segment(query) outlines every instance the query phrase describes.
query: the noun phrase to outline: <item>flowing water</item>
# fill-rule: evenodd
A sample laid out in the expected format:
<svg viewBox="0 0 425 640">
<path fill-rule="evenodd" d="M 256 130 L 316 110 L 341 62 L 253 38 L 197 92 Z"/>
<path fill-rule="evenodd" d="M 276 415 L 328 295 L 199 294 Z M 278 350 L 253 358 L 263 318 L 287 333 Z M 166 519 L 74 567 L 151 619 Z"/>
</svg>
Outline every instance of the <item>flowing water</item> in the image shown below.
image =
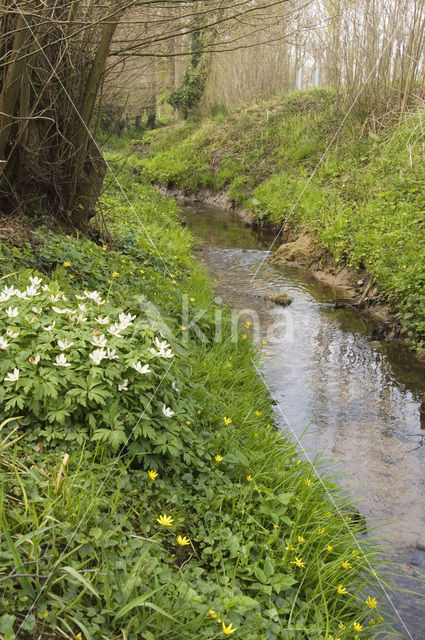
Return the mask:
<svg viewBox="0 0 425 640">
<path fill-rule="evenodd" d="M 195 237 L 199 260 L 204 262 L 214 282 L 217 296 L 254 324 L 249 329 L 263 350 L 263 373 L 277 406 L 276 414 L 282 429 L 291 429 L 309 456 L 324 452 L 328 468 L 338 472 L 339 484 L 353 495 L 358 509 L 366 516 L 369 530 L 380 524 L 377 534 L 387 539 L 392 557 L 403 564 L 406 576 L 394 579 L 399 587 L 425 594 L 425 446 L 421 445 L 425 431 L 421 429 L 419 410 L 420 398 L 425 389 L 425 366 L 401 346 L 391 343 L 373 341 L 369 338 L 373 324 L 355 312 L 335 308 L 335 301 L 341 299 L 341 292 L 318 281 L 306 270 L 289 266 L 275 267 L 267 262 L 269 241 L 253 234 L 236 215 L 211 207 L 193 205 L 184 207 L 185 220 Z M 395 592 L 390 598 L 400 617 L 396 626 L 405 637 L 415 640 L 425 640 L 424 599 L 414 594 Z M 269 301 L 266 296 L 286 292 L 293 300 L 290 306 L 283 308 Z M 395 615 L 391 602 L 386 607 Z"/>
</svg>

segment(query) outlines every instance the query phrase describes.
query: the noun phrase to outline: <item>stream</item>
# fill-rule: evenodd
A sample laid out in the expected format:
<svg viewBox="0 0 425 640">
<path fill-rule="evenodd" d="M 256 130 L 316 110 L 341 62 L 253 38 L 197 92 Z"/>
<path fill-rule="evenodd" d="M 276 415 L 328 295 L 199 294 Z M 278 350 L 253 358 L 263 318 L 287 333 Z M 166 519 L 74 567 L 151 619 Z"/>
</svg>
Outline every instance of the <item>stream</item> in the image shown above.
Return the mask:
<svg viewBox="0 0 425 640">
<path fill-rule="evenodd" d="M 277 404 L 276 413 L 279 426 L 300 440 L 308 456 L 323 454 L 330 474 L 337 473 L 339 486 L 353 495 L 356 506 L 367 519 L 368 530 L 386 541 L 389 556 L 402 565 L 405 575 L 393 578 L 397 587 L 425 594 L 425 445 L 421 446 L 425 432 L 421 428 L 419 412 L 420 398 L 425 389 L 425 365 L 397 343 L 372 341 L 369 336 L 374 324 L 356 312 L 335 308 L 335 301 L 341 299 L 341 292 L 320 282 L 306 270 L 290 266 L 271 266 L 267 260 L 271 239 L 255 235 L 236 214 L 196 203 L 183 206 L 184 218 L 195 238 L 198 259 L 204 263 L 213 281 L 218 300 L 228 304 L 253 324 L 247 331 L 261 347 L 263 356 L 262 373 Z M 385 606 L 396 618 L 395 625 L 403 638 L 425 640 L 424 600 L 418 595 L 396 591 Z M 286 292 L 293 300 L 289 307 L 280 307 L 265 297 Z"/>
</svg>

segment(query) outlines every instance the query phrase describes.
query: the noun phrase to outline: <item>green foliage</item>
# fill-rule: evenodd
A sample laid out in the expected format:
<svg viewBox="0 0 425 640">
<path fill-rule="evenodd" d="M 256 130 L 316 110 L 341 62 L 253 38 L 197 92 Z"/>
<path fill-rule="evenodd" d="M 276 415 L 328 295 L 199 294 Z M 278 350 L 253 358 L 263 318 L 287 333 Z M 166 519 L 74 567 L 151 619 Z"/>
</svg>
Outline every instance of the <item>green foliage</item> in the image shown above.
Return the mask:
<svg viewBox="0 0 425 640">
<path fill-rule="evenodd" d="M 354 623 L 363 624 L 365 639 L 376 637 L 382 618 L 364 602 L 370 589 L 381 599 L 373 569 L 379 565 L 373 543 L 360 541 L 361 524 L 351 517 L 352 510 L 318 466 L 302 460 L 289 435 L 274 430 L 270 396 L 253 366 L 258 357 L 248 339 L 232 340 L 230 311 L 223 308 L 223 340 L 214 342 L 214 317 L 217 310 L 207 278 L 190 256 L 191 238 L 178 224 L 178 208 L 135 180 L 141 161 L 131 157 L 121 177 L 130 201 L 110 183 L 102 205 L 113 240 L 107 247 L 86 239 L 40 232 L 37 241 L 37 269 L 49 269 L 50 277 L 42 276 L 47 288 L 33 278 L 23 298 L 32 271 L 21 267 L 31 254 L 28 246 L 6 256 L 9 289 L 3 292 L 1 322 L 8 341 L 1 360 L 4 375 L 18 365 L 19 380 L 4 383 L 4 403 L 13 399 L 17 406 L 8 408 L 15 419 L 1 425 L 0 458 L 2 473 L 0 565 L 0 632 L 6 640 L 19 636 L 46 639 L 64 636 L 97 640 L 105 638 L 188 640 L 224 637 L 223 624 L 237 629 L 233 637 L 249 640 L 328 640 L 331 635 L 347 640 L 354 636 Z M 114 459 L 110 434 L 127 429 L 137 420 L 150 431 L 129 440 L 145 448 L 136 461 L 127 449 Z M 208 340 L 202 343 L 191 330 L 181 326 L 181 299 L 188 295 L 192 313 L 205 312 L 199 323 Z M 100 328 L 120 359 L 102 358 L 98 367 L 90 357 Z M 169 358 L 154 357 L 155 337 L 165 334 L 176 356 Z M 106 330 L 124 313 L 128 314 L 122 339 Z M 56 366 L 60 340 L 75 343 L 63 352 L 71 367 Z M 140 374 L 132 366 L 134 360 L 149 364 L 151 374 Z M 88 379 L 102 387 L 102 393 L 89 398 Z M 69 404 L 70 415 L 55 413 L 56 401 Z M 42 388 L 56 389 L 57 394 L 37 400 Z M 171 406 L 176 415 L 165 418 L 161 405 Z M 109 324 L 101 325 L 94 318 L 109 315 Z M 156 469 L 159 475 L 153 480 L 145 469 Z M 180 545 L 177 536 L 190 538 L 188 545 Z M 53 308 L 72 307 L 72 312 L 60 313 Z M 129 390 L 117 390 L 127 377 Z M 157 521 L 161 515 L 171 518 L 164 525 Z M 40 361 L 34 364 L 28 360 L 39 353 Z M 7 329 L 20 334 L 7 337 Z M 157 387 L 152 395 L 151 376 Z"/>
<path fill-rule="evenodd" d="M 68 297 L 53 283 L 41 286 L 41 279 L 33 277 L 24 291 L 7 287 L 1 292 L 0 313 L 0 328 L 3 356 L 0 366 L 0 378 L 4 381 L 0 393 L 0 406 L 5 417 L 23 414 L 21 424 L 31 430 L 32 439 L 50 444 L 52 440 L 83 445 L 88 440 L 106 442 L 114 452 L 125 445 L 131 455 L 142 455 L 146 465 L 158 467 L 197 464 L 201 459 L 192 430 L 186 426 L 186 421 L 194 417 L 196 407 L 189 397 L 174 390 L 186 374 L 181 364 L 170 362 L 176 355 L 160 334 L 156 335 L 154 321 L 134 303 L 129 302 L 126 310 L 106 303 L 97 291 L 85 291 L 80 295 Z M 183 355 L 183 348 L 176 343 L 176 349 Z"/>
<path fill-rule="evenodd" d="M 291 226 L 314 232 L 337 259 L 355 268 L 367 268 L 386 297 L 398 310 L 398 317 L 406 335 L 420 347 L 425 345 L 425 293 L 422 266 L 425 260 L 425 243 L 421 186 L 424 180 L 423 150 L 421 140 L 421 111 L 409 114 L 403 121 L 374 133 L 367 134 L 356 120 L 347 118 L 341 131 L 337 131 L 344 116 L 334 96 L 323 89 L 299 92 L 229 113 L 224 124 L 213 120 L 204 122 L 197 130 L 179 129 L 177 143 L 173 145 L 172 130 L 157 137 L 142 162 L 146 176 L 153 182 L 163 183 L 164 173 L 171 178 L 169 182 L 193 192 L 204 186 L 216 191 L 226 188 L 233 201 L 251 210 L 255 218 L 278 226 L 289 216 Z"/>
<path fill-rule="evenodd" d="M 201 62 L 196 66 L 189 66 L 184 75 L 180 86 L 169 95 L 168 102 L 173 108 L 177 109 L 183 118 L 187 119 L 191 112 L 198 106 L 203 95 L 207 78 L 207 70 L 205 63 Z"/>
</svg>

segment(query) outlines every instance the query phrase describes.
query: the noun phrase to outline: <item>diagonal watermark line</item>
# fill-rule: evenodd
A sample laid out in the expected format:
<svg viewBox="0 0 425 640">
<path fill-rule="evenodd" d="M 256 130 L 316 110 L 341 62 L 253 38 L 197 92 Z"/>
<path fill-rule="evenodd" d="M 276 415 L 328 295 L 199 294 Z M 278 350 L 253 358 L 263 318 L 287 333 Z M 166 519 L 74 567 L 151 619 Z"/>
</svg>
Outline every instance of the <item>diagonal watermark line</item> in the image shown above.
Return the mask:
<svg viewBox="0 0 425 640">
<path fill-rule="evenodd" d="M 353 101 L 347 110 L 340 124 L 331 139 L 302 189 L 296 200 L 291 207 L 286 217 L 280 227 L 275 237 L 269 247 L 267 253 L 271 251 L 287 224 L 301 199 L 320 167 L 347 120 L 349 116 L 371 78 L 375 73 L 387 49 L 394 39 L 401 25 L 397 25 L 377 59 L 374 65 L 356 95 Z M 260 263 L 250 282 L 253 282 L 262 266 L 267 258 L 267 254 Z"/>
<path fill-rule="evenodd" d="M 284 420 L 286 425 L 290 430 L 294 439 L 313 469 L 315 475 L 318 479 L 341 519 L 343 523 L 366 562 L 368 567 L 379 584 L 388 601 L 407 634 L 410 640 L 414 639 L 394 603 L 387 589 L 373 568 L 363 550 L 357 539 L 354 535 L 344 517 L 344 516 L 334 498 L 317 470 L 314 462 L 311 458 L 300 439 L 289 422 L 280 405 L 280 404 L 274 396 L 271 389 L 262 373 L 255 362 L 253 358 L 251 358 L 252 363 L 257 373 L 262 380 L 269 393 L 279 410 Z"/>
<path fill-rule="evenodd" d="M 93 135 L 62 81 L 55 68 L 49 59 L 36 34 L 17 4 L 16 0 L 14 0 L 15 7 L 25 23 L 25 24 L 44 57 L 57 80 L 61 88 L 68 99 L 75 112 L 103 160 L 119 190 L 125 199 L 128 205 L 140 223 L 142 229 L 154 250 L 160 259 L 168 274 L 171 275 L 171 273 L 162 257 L 160 252 L 154 241 L 149 233 L 131 201 L 124 190 L 118 178 L 112 169 L 110 164 L 105 157 L 100 146 Z"/>
<path fill-rule="evenodd" d="M 91 500 L 65 547 L 51 570 L 47 576 L 45 581 L 16 632 L 14 636 L 14 640 L 16 639 L 25 622 L 34 609 L 40 597 L 46 588 L 73 540 L 83 522 L 87 516 L 94 502 L 111 475 L 118 462 L 124 457 L 126 448 L 134 432 L 150 406 L 172 366 L 174 366 L 172 361 L 161 379 L 140 416 L 128 437 L 115 458 L 110 469 Z"/>
</svg>

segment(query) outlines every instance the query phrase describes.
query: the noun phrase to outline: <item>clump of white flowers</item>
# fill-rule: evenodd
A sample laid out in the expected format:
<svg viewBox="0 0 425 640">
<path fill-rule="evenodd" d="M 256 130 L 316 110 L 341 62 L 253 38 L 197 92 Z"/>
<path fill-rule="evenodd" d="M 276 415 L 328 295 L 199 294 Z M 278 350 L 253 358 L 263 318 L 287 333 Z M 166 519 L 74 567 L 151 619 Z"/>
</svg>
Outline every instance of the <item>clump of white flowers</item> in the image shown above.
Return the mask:
<svg viewBox="0 0 425 640">
<path fill-rule="evenodd" d="M 149 452 L 149 438 L 153 439 L 159 425 L 172 423 L 178 413 L 173 401 L 178 402 L 175 384 L 165 381 L 169 365 L 160 361 L 174 357 L 170 344 L 147 328 L 146 317 L 139 323 L 137 313 L 115 308 L 102 298 L 100 292 L 86 290 L 74 296 L 65 295 L 53 282 L 43 282 L 39 276 L 32 276 L 22 287 L 6 286 L 0 291 L 0 348 L 2 355 L 0 362 L 0 408 L 4 417 L 24 414 L 27 425 L 45 439 L 71 439 L 83 442 L 87 438 L 109 442 L 114 449 L 128 440 L 143 441 L 142 449 Z M 153 424 L 149 427 L 145 426 L 147 418 Z"/>
</svg>

